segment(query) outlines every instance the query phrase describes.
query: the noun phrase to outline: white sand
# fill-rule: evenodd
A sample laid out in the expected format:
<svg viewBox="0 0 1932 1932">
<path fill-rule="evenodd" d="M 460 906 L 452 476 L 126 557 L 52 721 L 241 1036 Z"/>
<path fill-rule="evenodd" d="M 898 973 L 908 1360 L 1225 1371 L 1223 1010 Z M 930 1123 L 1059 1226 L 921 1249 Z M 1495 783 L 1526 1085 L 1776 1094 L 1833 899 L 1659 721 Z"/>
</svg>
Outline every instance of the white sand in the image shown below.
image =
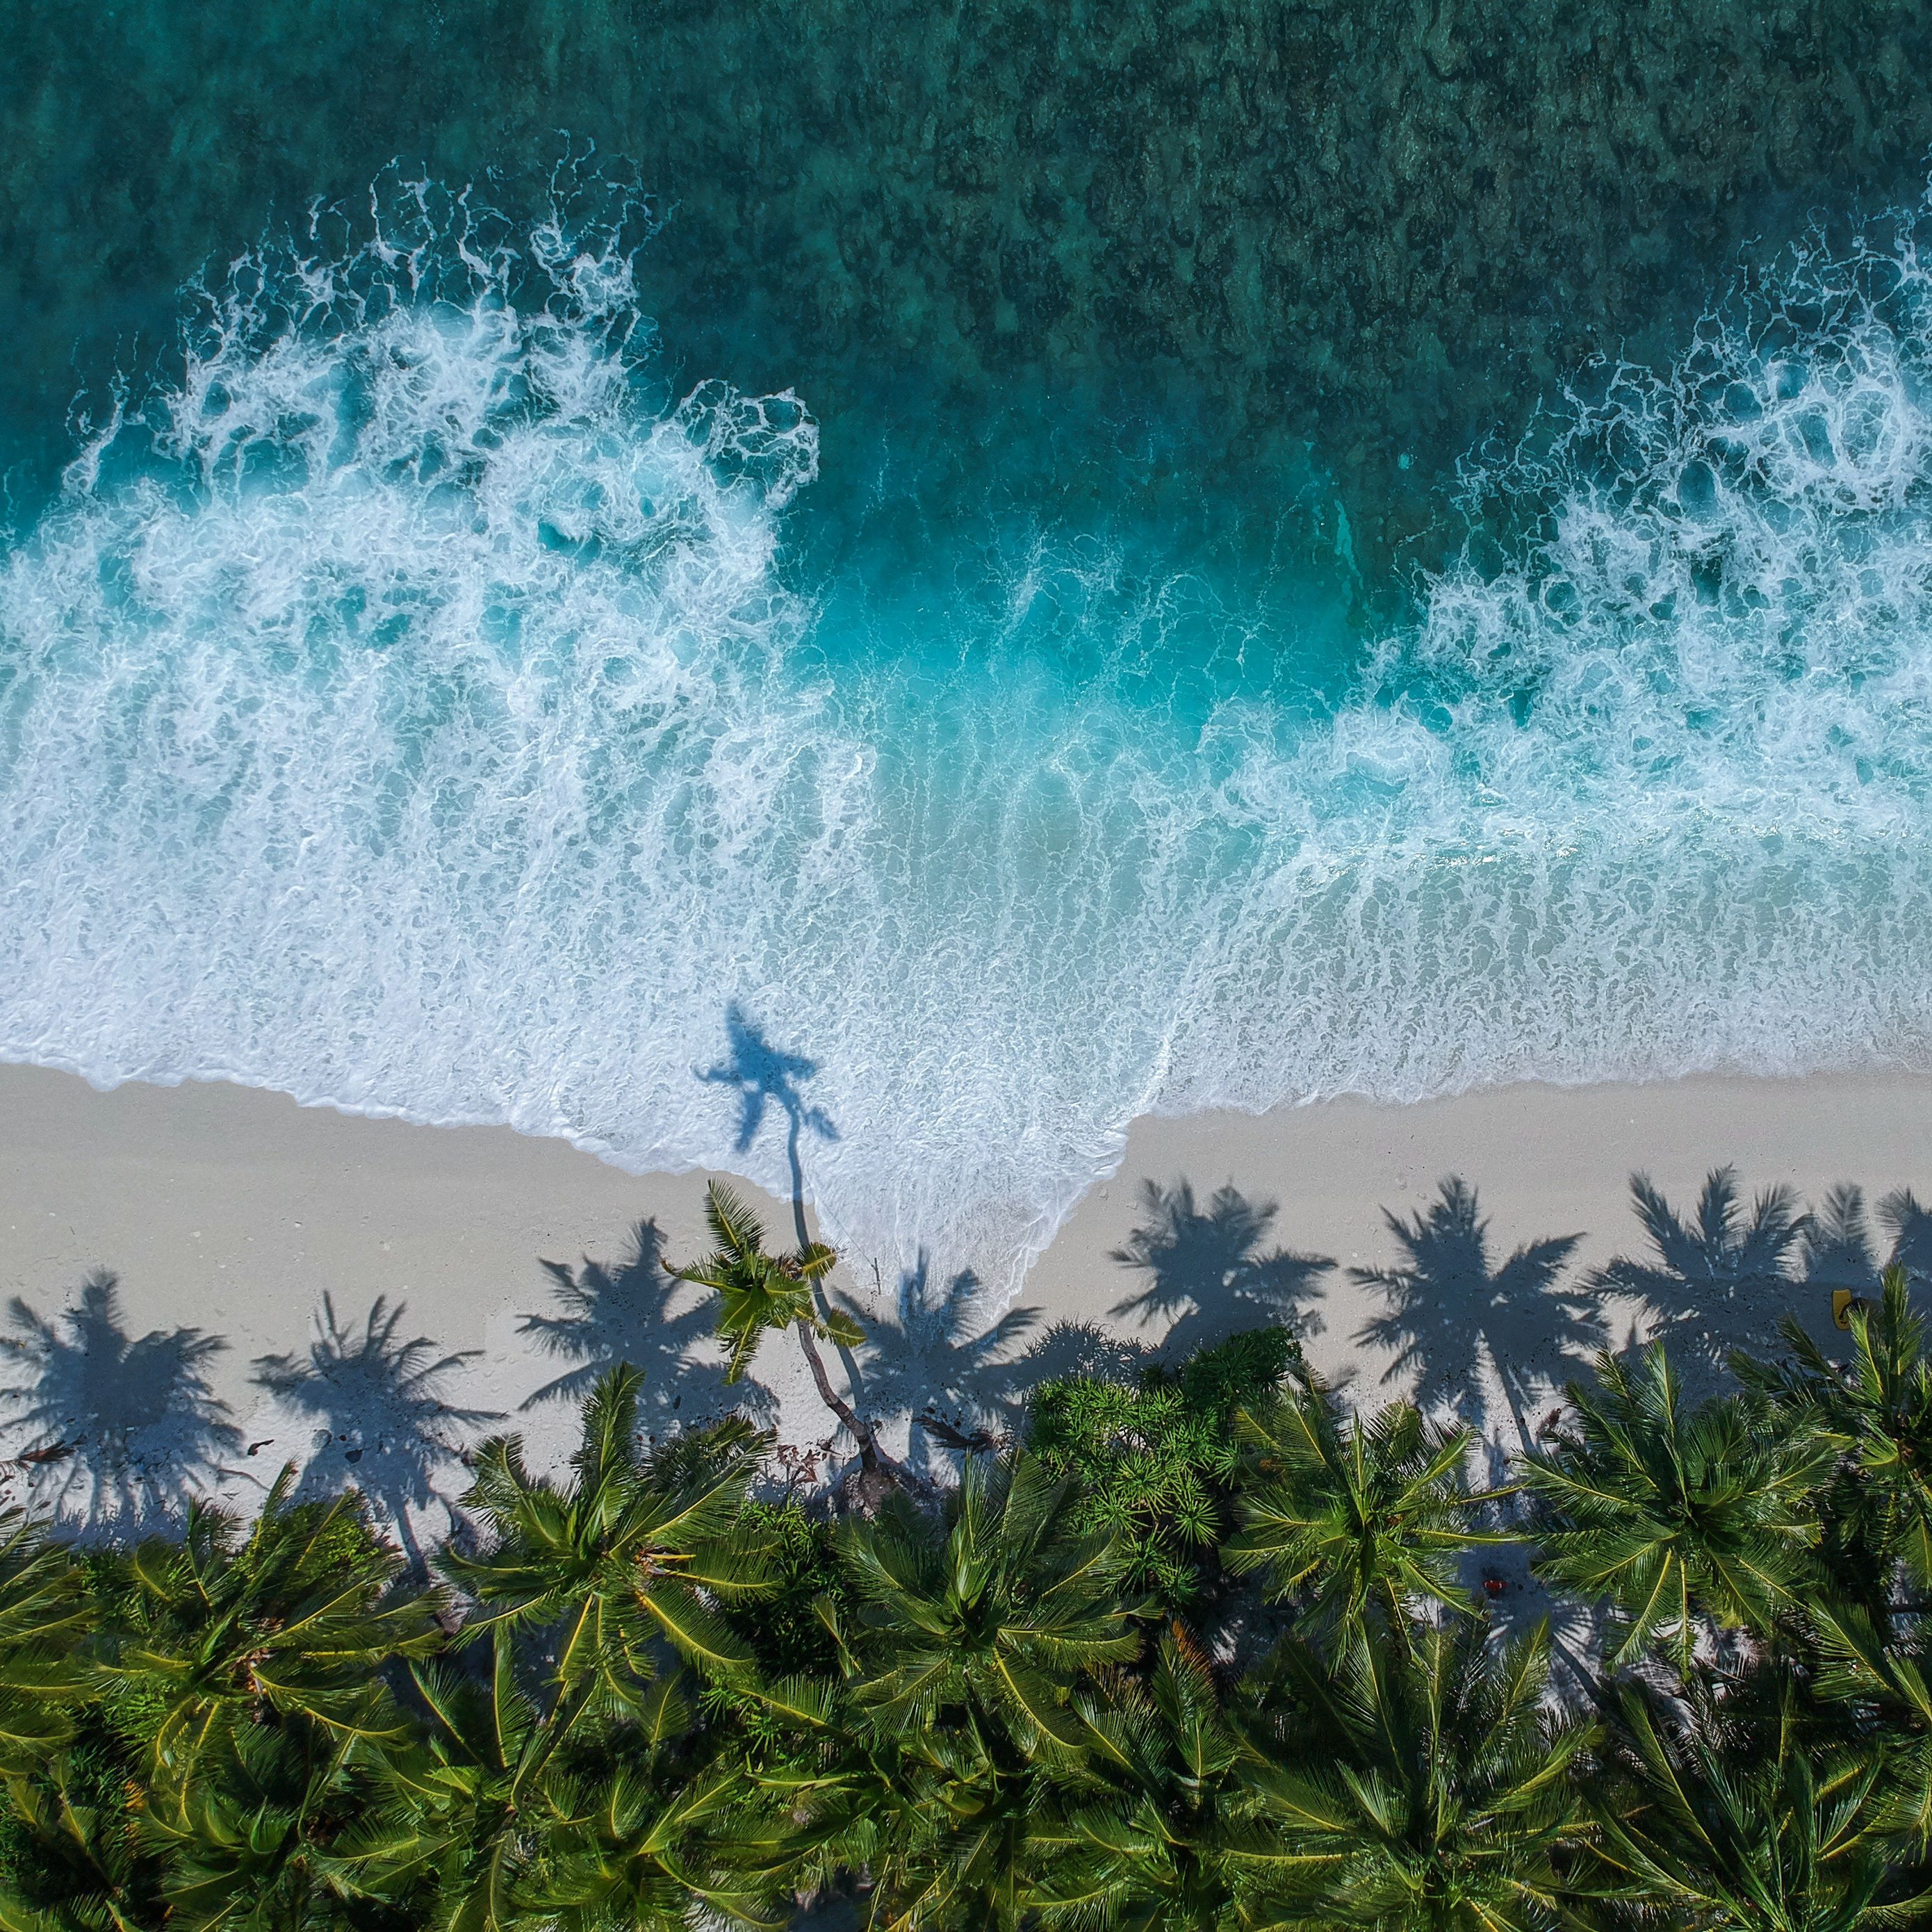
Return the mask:
<svg viewBox="0 0 1932 1932">
<path fill-rule="evenodd" d="M 621 1350 L 646 1366 L 652 1426 L 712 1410 L 728 1398 L 688 1340 L 701 1322 L 688 1297 L 666 1301 L 656 1270 L 612 1280 L 575 1356 L 545 1352 L 520 1318 L 568 1314 L 541 1262 L 622 1263 L 639 1220 L 653 1217 L 674 1260 L 700 1249 L 703 1174 L 633 1178 L 568 1148 L 495 1129 L 435 1129 L 299 1108 L 284 1096 L 221 1084 L 95 1090 L 63 1072 L 0 1066 L 0 1286 L 54 1328 L 0 1362 L 0 1384 L 38 1390 L 0 1414 L 0 1442 L 87 1441 L 56 1461 L 13 1472 L 9 1486 L 82 1514 L 144 1506 L 211 1486 L 243 1501 L 284 1456 L 315 1464 L 312 1478 L 383 1486 L 433 1534 L 464 1472 L 424 1439 L 454 1444 L 496 1425 L 434 1410 L 502 1411 L 544 1456 L 562 1446 L 567 1404 L 518 1407 L 549 1381 Z M 1078 1337 L 1040 1342 L 1049 1324 L 1084 1324 L 1153 1343 L 1178 1316 L 1183 1342 L 1254 1324 L 1285 1271 L 1254 1264 L 1278 1246 L 1336 1262 L 1289 1293 L 1318 1366 L 1378 1393 L 1392 1353 L 1358 1333 L 1388 1304 L 1346 1270 L 1400 1260 L 1382 1213 L 1426 1206 L 1442 1176 L 1459 1172 L 1480 1189 L 1495 1267 L 1522 1240 L 1581 1233 L 1568 1273 L 1642 1245 L 1625 1184 L 1640 1166 L 1687 1210 L 1708 1167 L 1733 1161 L 1748 1190 L 1784 1182 L 1816 1202 L 1833 1182 L 1932 1192 L 1932 1076 L 1898 1074 L 1769 1081 L 1703 1078 L 1642 1088 L 1512 1088 L 1400 1108 L 1346 1100 L 1258 1118 L 1226 1114 L 1138 1123 L 1119 1173 L 1082 1202 L 1031 1275 L 1022 1300 L 1036 1358 L 1018 1377 L 935 1335 L 925 1351 L 890 1350 L 868 1373 L 882 1405 L 910 1390 L 959 1419 L 1031 1373 L 1080 1358 Z M 1388 1384 L 1487 1382 L 1498 1356 L 1520 1395 L 1564 1373 L 1559 1304 L 1538 1297 L 1511 1309 L 1464 1270 L 1425 1294 L 1421 1354 Z M 306 1406 L 269 1394 L 255 1378 L 257 1358 L 308 1351 L 325 1292 L 352 1345 Z M 758 1365 L 785 1440 L 807 1448 L 828 1429 L 788 1343 L 773 1341 Z M 1192 1184 L 1196 1208 L 1150 1272 L 1112 1258 L 1148 1220 L 1144 1186 Z M 118 1277 L 120 1343 L 96 1342 L 83 1360 L 59 1318 L 96 1269 Z M 352 1346 L 376 1297 L 406 1306 L 392 1345 L 425 1337 L 424 1351 L 384 1381 Z M 1694 1352 L 1768 1331 L 1775 1307 L 1702 1306 L 1677 1318 Z M 205 1364 L 207 1402 L 183 1402 L 177 1330 L 220 1338 Z M 847 1274 L 860 1306 L 891 1314 L 862 1259 Z M 1604 1309 L 1616 1339 L 1657 1313 L 1619 1302 Z M 449 1354 L 463 1358 L 410 1400 L 410 1373 Z M 1150 1286 L 1166 1298 L 1159 1311 L 1115 1312 Z M 1276 1212 L 1246 1242 L 1241 1216 L 1272 1203 Z M 1822 1290 L 1778 1296 L 1815 1318 Z M 789 1240 L 790 1210 L 766 1202 L 772 1233 Z"/>
</svg>

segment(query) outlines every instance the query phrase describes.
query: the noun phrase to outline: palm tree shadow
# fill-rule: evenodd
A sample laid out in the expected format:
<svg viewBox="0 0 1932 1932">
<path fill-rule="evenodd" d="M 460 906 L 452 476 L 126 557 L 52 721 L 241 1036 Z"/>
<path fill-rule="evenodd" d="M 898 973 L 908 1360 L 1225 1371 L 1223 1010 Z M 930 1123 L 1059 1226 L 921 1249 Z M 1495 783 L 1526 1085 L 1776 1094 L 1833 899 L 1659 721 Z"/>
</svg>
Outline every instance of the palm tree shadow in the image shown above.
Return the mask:
<svg viewBox="0 0 1932 1932">
<path fill-rule="evenodd" d="M 1134 1386 L 1160 1354 L 1156 1348 L 1090 1322 L 1058 1321 L 1040 1332 L 1011 1367 L 1010 1378 L 1005 1386 L 1009 1401 L 1022 1404 L 1028 1392 L 1044 1382 L 1077 1376 Z"/>
<path fill-rule="evenodd" d="M 892 1316 L 881 1317 L 835 1289 L 835 1298 L 868 1328 L 862 1368 L 873 1420 L 880 1423 L 908 1418 L 908 1462 L 917 1471 L 931 1473 L 935 1448 L 955 1449 L 990 1437 L 1006 1418 L 1018 1366 L 1008 1352 L 1039 1321 L 1037 1310 L 1014 1308 L 988 1322 L 978 1277 L 968 1269 L 941 1284 L 932 1276 L 928 1253 L 921 1250 L 915 1267 L 899 1276 Z"/>
<path fill-rule="evenodd" d="M 734 1087 L 739 1090 L 740 1116 L 734 1148 L 740 1154 L 748 1150 L 761 1130 L 769 1106 L 777 1107 L 787 1121 L 787 1150 L 798 1244 L 802 1248 L 808 1240 L 803 1217 L 803 1183 L 800 1142 L 805 1131 L 832 1142 L 839 1138 L 836 1127 L 824 1109 L 806 1102 L 800 1087 L 820 1070 L 815 1060 L 775 1046 L 734 1000 L 726 1010 L 727 1059 L 695 1076 L 701 1082 Z"/>
<path fill-rule="evenodd" d="M 550 1401 L 582 1402 L 603 1372 L 625 1361 L 645 1372 L 640 1406 L 660 1430 L 736 1411 L 762 1427 L 776 1423 L 778 1403 L 770 1390 L 752 1377 L 728 1386 L 723 1364 L 700 1359 L 694 1352 L 712 1337 L 711 1310 L 704 1305 L 674 1310 L 680 1286 L 665 1265 L 662 1233 L 653 1218 L 635 1225 L 630 1252 L 614 1266 L 584 1258 L 576 1268 L 549 1260 L 541 1263 L 551 1281 L 556 1312 L 520 1316 L 518 1330 L 550 1357 L 572 1364 L 520 1403 L 525 1411 Z"/>
<path fill-rule="evenodd" d="M 71 1533 L 89 1538 L 137 1538 L 176 1526 L 189 1499 L 232 1472 L 223 1461 L 241 1450 L 243 1438 L 208 1379 L 210 1365 L 227 1347 L 224 1338 L 189 1327 L 130 1337 L 122 1318 L 117 1276 L 98 1270 L 84 1283 L 78 1301 L 49 1320 L 18 1297 L 10 1302 L 0 1355 L 22 1378 L 0 1388 L 9 1428 L 22 1434 L 15 1466 L 26 1472 L 30 1502 Z"/>
<path fill-rule="evenodd" d="M 1480 1216 L 1478 1191 L 1459 1176 L 1441 1181 L 1436 1202 L 1409 1220 L 1386 1210 L 1384 1220 L 1407 1259 L 1394 1268 L 1351 1268 L 1351 1279 L 1382 1293 L 1386 1310 L 1360 1327 L 1355 1338 L 1395 1352 L 1384 1382 L 1412 1372 L 1417 1378 L 1414 1399 L 1419 1406 L 1486 1424 L 1486 1418 L 1470 1413 L 1486 1360 L 1499 1383 L 1522 1442 L 1528 1442 L 1524 1402 L 1539 1384 L 1561 1384 L 1568 1359 L 1587 1357 L 1604 1346 L 1607 1335 L 1601 1317 L 1582 1294 L 1558 1286 L 1559 1278 L 1581 1235 L 1545 1238 L 1517 1248 L 1498 1266 L 1491 1266 L 1487 1222 Z"/>
<path fill-rule="evenodd" d="M 1862 1238 L 1862 1200 L 1856 1190 L 1833 1190 L 1822 1218 L 1803 1214 L 1793 1191 L 1781 1185 L 1762 1191 L 1745 1211 L 1736 1168 L 1726 1165 L 1708 1172 L 1693 1216 L 1680 1215 L 1643 1173 L 1631 1177 L 1632 1202 L 1654 1252 L 1648 1259 L 1619 1256 L 1591 1274 L 1586 1286 L 1639 1299 L 1700 1388 L 1714 1385 L 1734 1351 L 1774 1348 L 1781 1318 L 1795 1315 L 1822 1340 L 1831 1322 L 1827 1277 L 1865 1266 L 1856 1253 Z M 1792 1272 L 1797 1264 L 1816 1270 L 1809 1287 Z"/>
<path fill-rule="evenodd" d="M 453 1532 L 456 1513 L 437 1486 L 439 1478 L 460 1462 L 461 1447 L 450 1432 L 500 1420 L 500 1412 L 463 1406 L 446 1399 L 445 1384 L 481 1351 L 463 1351 L 438 1356 L 436 1343 L 426 1336 L 398 1339 L 406 1304 L 375 1298 L 359 1330 L 345 1328 L 326 1293 L 314 1319 L 315 1335 L 304 1358 L 289 1352 L 256 1358 L 253 1380 L 314 1430 L 314 1447 L 297 1486 L 299 1495 L 330 1495 L 353 1486 L 389 1520 L 412 1565 L 421 1569 L 424 1558 L 416 1537 L 416 1520 L 436 1505 Z"/>
<path fill-rule="evenodd" d="M 1222 1339 L 1237 1329 L 1268 1324 L 1288 1325 L 1303 1334 L 1319 1333 L 1320 1318 L 1313 1312 L 1318 1279 L 1336 1266 L 1331 1258 L 1276 1249 L 1261 1251 L 1279 1210 L 1274 1203 L 1251 1202 L 1230 1184 L 1217 1190 L 1204 1210 L 1184 1178 L 1166 1189 L 1150 1179 L 1142 1184 L 1144 1222 L 1109 1258 L 1148 1276 L 1147 1286 L 1109 1310 L 1118 1319 L 1132 1316 L 1142 1326 L 1166 1321 L 1163 1346 L 1169 1353 L 1184 1354 Z"/>
</svg>

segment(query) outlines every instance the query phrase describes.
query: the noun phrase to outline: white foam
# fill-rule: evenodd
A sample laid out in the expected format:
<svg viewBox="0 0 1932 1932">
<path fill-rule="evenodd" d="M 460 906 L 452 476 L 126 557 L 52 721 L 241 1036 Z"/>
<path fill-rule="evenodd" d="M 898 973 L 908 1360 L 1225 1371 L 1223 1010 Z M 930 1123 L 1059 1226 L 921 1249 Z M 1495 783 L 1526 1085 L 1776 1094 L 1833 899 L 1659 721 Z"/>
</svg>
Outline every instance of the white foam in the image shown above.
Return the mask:
<svg viewBox="0 0 1932 1932">
<path fill-rule="evenodd" d="M 783 563 L 786 505 L 816 477 L 816 429 L 800 402 L 704 386 L 674 406 L 648 401 L 649 345 L 621 248 L 558 220 L 522 240 L 436 215 L 419 190 L 367 244 L 250 257 L 205 305 L 181 383 L 140 425 L 110 422 L 0 578 L 0 1052 L 113 1080 L 226 1076 L 354 1108 L 568 1136 L 634 1168 L 727 1163 L 784 1185 L 782 1121 L 739 1154 L 734 1094 L 693 1076 L 722 1058 L 728 1004 L 820 1066 L 807 1092 L 838 1131 L 805 1138 L 811 1184 L 835 1235 L 890 1265 L 926 1244 L 1006 1288 L 1140 1113 L 1360 1092 L 1404 1098 L 1519 1076 L 1582 1082 L 1728 1066 L 1772 1071 L 1928 1058 L 1932 988 L 1921 944 L 1932 909 L 1932 454 L 1925 274 L 1912 254 L 1796 262 L 1766 303 L 1714 322 L 1678 370 L 1618 371 L 1548 452 L 1472 477 L 1472 490 L 1547 508 L 1546 526 L 1510 568 L 1444 574 L 1418 628 L 1379 649 L 1355 696 L 1317 728 L 1295 698 L 1228 699 L 1202 722 L 1148 676 L 1207 593 L 1114 552 L 1042 541 L 976 601 L 872 600 L 884 651 L 828 656 Z M 1080 639 L 1084 673 L 1028 639 Z M 530 274 L 548 277 L 547 307 L 509 299 Z"/>
</svg>

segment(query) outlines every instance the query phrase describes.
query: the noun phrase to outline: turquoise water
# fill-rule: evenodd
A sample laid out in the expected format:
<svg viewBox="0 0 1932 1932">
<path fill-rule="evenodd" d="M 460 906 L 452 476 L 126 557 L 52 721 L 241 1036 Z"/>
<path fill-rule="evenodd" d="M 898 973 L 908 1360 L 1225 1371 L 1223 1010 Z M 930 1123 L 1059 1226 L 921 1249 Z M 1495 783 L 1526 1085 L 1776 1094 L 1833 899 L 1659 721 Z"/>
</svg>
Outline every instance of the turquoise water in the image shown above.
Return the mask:
<svg viewBox="0 0 1932 1932">
<path fill-rule="evenodd" d="M 1803 118 L 1807 86 L 1881 104 L 1923 25 L 1908 8 L 1838 68 L 1735 22 L 1739 96 L 1680 135 L 1705 170 L 1660 188 L 1613 63 L 1583 105 L 1624 142 L 1627 184 L 1570 128 L 1562 164 L 1611 199 L 1571 214 L 1577 261 L 1525 212 L 1516 260 L 1456 273 L 1525 154 L 1521 90 L 1562 107 L 1569 71 L 1496 76 L 1432 29 L 1390 44 L 1484 139 L 1392 229 L 1364 152 L 1335 141 L 1329 98 L 1287 121 L 1292 63 L 1148 66 L 1094 25 L 967 62 L 961 25 L 891 94 L 880 22 L 819 13 L 782 66 L 761 65 L 773 24 L 636 14 L 566 136 L 525 124 L 562 97 L 589 27 L 516 40 L 484 85 L 478 48 L 350 15 L 376 92 L 332 122 L 286 38 L 183 47 L 144 13 L 131 107 L 95 106 L 45 44 L 23 214 L 0 245 L 24 326 L 5 392 L 14 513 L 0 577 L 0 1052 L 112 1080 L 229 1077 L 351 1108 L 568 1136 L 636 1168 L 712 1162 L 786 1180 L 782 1112 L 744 1149 L 724 1056 L 733 1012 L 810 1062 L 806 1170 L 834 1236 L 890 1265 L 928 1247 L 1006 1288 L 1140 1114 L 1358 1092 L 1406 1099 L 1524 1076 L 1569 1081 L 1928 1060 L 1932 981 L 1918 956 L 1932 902 L 1932 289 L 1910 119 Z M 230 131 L 249 86 L 312 114 L 250 169 L 193 139 L 197 109 Z M 426 144 L 497 168 L 382 164 L 401 107 L 476 82 L 484 98 Z M 1157 114 L 1135 135 L 1142 196 L 1122 211 L 1121 89 Z M 136 165 L 140 105 L 167 97 L 178 118 L 165 158 Z M 1372 102 L 1376 51 L 1351 42 L 1328 64 Z M 1194 26 L 1188 45 L 1239 52 L 1247 17 Z M 1398 176 L 1444 134 L 1412 110 Z M 36 211 L 87 240 L 64 273 Z M 842 119 L 836 90 L 869 59 L 874 87 Z M 1354 226 L 1296 187 L 1325 177 Z"/>
</svg>

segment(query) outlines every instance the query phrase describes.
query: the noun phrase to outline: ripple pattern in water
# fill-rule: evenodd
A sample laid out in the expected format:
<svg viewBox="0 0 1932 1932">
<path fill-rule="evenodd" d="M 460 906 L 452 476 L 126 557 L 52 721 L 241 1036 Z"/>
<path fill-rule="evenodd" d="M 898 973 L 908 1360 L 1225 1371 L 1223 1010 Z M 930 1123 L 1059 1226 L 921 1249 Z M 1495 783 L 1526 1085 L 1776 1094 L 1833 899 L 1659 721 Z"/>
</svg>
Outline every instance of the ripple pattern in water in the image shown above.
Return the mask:
<svg viewBox="0 0 1932 1932">
<path fill-rule="evenodd" d="M 1468 474 L 1469 498 L 1519 540 L 1430 580 L 1413 622 L 1334 656 L 1328 686 L 1310 688 L 1304 649 L 1256 628 L 1239 594 L 1117 534 L 1042 524 L 975 548 L 938 528 L 862 587 L 800 568 L 790 535 L 823 481 L 810 398 L 747 396 L 708 381 L 669 399 L 622 243 L 552 219 L 518 236 L 436 216 L 426 190 L 409 222 L 346 250 L 262 250 L 206 296 L 178 385 L 94 437 L 0 572 L 0 1052 L 112 1079 L 228 1076 L 353 1108 L 570 1136 L 634 1168 L 724 1162 L 784 1183 L 784 1120 L 774 1113 L 743 1150 L 736 1096 L 716 1079 L 730 1010 L 814 1065 L 805 1158 L 833 1236 L 889 1263 L 928 1245 L 1005 1290 L 1139 1113 L 1357 1092 L 1405 1098 L 1525 1076 L 1575 1082 L 1728 1066 L 1773 1071 L 1928 1057 L 1932 992 L 1918 944 L 1932 909 L 1932 276 L 1906 238 L 1877 252 L 1798 254 L 1706 326 L 1675 367 L 1607 370 L 1530 455 Z M 1336 621 L 1310 578 L 1309 634 Z"/>
</svg>

